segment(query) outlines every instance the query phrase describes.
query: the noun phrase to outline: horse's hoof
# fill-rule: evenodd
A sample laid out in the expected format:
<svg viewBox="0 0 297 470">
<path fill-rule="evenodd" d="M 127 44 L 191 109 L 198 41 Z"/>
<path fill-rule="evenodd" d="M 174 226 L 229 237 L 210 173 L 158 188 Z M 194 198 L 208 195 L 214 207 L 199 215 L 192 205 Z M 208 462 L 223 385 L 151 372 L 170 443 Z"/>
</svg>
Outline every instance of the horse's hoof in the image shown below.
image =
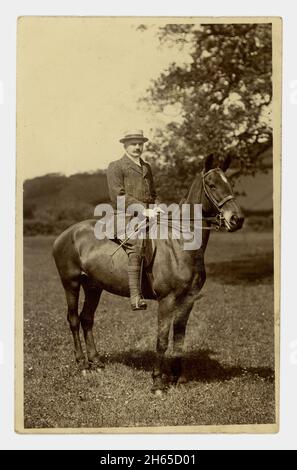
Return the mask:
<svg viewBox="0 0 297 470">
<path fill-rule="evenodd" d="M 166 377 L 166 383 L 167 383 L 169 387 L 174 386 L 177 384 L 178 378 L 179 377 L 172 375 L 170 375 Z"/>
<path fill-rule="evenodd" d="M 100 373 L 104 370 L 105 366 L 102 364 L 95 363 L 89 362 L 89 370 L 93 372 L 98 373 L 96 372 Z"/>
<path fill-rule="evenodd" d="M 164 375 L 160 376 L 153 377 L 153 387 L 152 385 L 151 391 L 154 395 L 159 396 L 167 392 L 168 388 L 169 385 L 167 381 L 167 377 L 163 374 Z"/>
<path fill-rule="evenodd" d="M 168 386 L 164 384 L 156 384 L 152 387 L 151 391 L 154 395 L 159 397 L 162 396 L 167 393 L 168 389 Z"/>
<path fill-rule="evenodd" d="M 86 373 L 89 367 L 87 362 L 83 359 L 84 360 L 80 359 L 76 361 L 77 365 L 77 368 L 80 373 L 82 373 L 82 375 L 86 375 Z"/>
<path fill-rule="evenodd" d="M 101 372 L 105 367 L 105 365 L 101 360 L 99 357 L 99 355 L 97 355 L 91 360 L 89 360 L 89 366 L 90 370 L 97 372 Z"/>
<path fill-rule="evenodd" d="M 176 385 L 183 385 L 187 383 L 187 380 L 185 376 L 180 376 L 176 382 Z"/>
</svg>

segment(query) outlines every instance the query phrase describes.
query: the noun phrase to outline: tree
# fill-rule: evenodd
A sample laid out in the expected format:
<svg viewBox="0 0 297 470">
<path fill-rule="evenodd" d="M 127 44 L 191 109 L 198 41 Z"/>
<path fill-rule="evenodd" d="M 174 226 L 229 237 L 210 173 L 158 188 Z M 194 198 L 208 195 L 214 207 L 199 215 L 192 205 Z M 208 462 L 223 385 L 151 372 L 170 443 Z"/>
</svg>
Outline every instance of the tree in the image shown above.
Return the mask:
<svg viewBox="0 0 297 470">
<path fill-rule="evenodd" d="M 170 106 L 179 111 L 179 119 L 174 119 L 162 129 L 157 130 L 149 150 L 149 155 L 154 156 L 157 148 L 158 159 L 152 159 L 153 166 L 162 167 L 162 175 L 157 182 L 162 193 L 173 199 L 178 189 L 185 188 L 198 170 L 204 157 L 212 152 L 220 159 L 231 153 L 235 165 L 242 172 L 255 172 L 260 166 L 258 156 L 272 145 L 272 130 L 270 120 L 270 112 L 272 96 L 272 61 L 271 24 L 169 24 L 159 29 L 159 42 L 183 49 L 187 48 L 189 60 L 183 65 L 171 64 L 152 84 L 143 100 L 157 112 L 162 112 Z"/>
</svg>

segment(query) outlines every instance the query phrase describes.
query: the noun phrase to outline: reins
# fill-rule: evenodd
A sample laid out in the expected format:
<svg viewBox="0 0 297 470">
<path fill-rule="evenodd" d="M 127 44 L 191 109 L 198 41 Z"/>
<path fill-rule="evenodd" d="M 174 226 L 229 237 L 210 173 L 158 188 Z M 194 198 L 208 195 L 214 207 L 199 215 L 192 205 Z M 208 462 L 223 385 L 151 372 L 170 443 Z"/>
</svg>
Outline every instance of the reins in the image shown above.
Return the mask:
<svg viewBox="0 0 297 470">
<path fill-rule="evenodd" d="M 211 173 L 215 171 L 221 172 L 221 168 L 214 168 L 204 173 L 204 170 L 202 173 L 202 179 L 201 196 L 203 190 L 206 196 L 213 205 L 217 210 L 217 215 L 210 217 L 202 217 L 202 219 L 198 219 L 194 218 L 183 219 L 183 221 L 190 222 L 194 222 L 194 224 L 198 220 L 209 223 L 212 226 L 202 226 L 198 227 L 202 230 L 214 230 L 219 231 L 224 225 L 224 217 L 222 213 L 222 207 L 226 202 L 234 199 L 234 195 L 230 194 L 219 201 L 216 200 L 206 183 L 205 178 L 207 176 Z M 111 257 L 131 238 L 138 232 L 142 229 L 146 229 L 149 225 L 149 219 L 145 218 L 134 231 L 121 242 L 117 248 L 112 254 Z M 172 218 L 164 220 L 163 222 L 178 230 L 182 232 L 189 232 L 189 228 L 182 225 L 174 224 L 170 224 L 170 222 L 181 222 L 181 218 Z M 162 220 L 161 216 L 159 220 L 157 217 L 156 223 L 161 224 Z"/>
<path fill-rule="evenodd" d="M 200 220 L 207 222 L 213 225 L 214 226 L 202 226 L 198 227 L 202 230 L 214 230 L 219 231 L 222 226 L 224 217 L 220 214 L 215 215 L 217 216 L 209 217 L 203 217 L 202 219 L 192 218 L 187 219 L 183 219 L 183 222 L 196 222 Z M 172 218 L 168 220 L 169 225 L 171 221 L 179 221 L 180 223 L 181 219 L 179 218 Z M 183 228 L 181 225 L 181 229 L 183 232 Z M 173 227 L 173 225 L 170 226 Z"/>
</svg>

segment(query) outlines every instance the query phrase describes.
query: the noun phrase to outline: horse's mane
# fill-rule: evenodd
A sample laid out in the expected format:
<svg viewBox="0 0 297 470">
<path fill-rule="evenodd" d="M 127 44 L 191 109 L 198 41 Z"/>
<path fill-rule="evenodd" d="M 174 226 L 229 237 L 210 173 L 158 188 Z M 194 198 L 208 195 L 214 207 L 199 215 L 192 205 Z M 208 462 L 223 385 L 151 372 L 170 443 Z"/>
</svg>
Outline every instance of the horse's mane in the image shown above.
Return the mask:
<svg viewBox="0 0 297 470">
<path fill-rule="evenodd" d="M 202 173 L 199 173 L 194 179 L 186 196 L 182 198 L 179 204 L 180 206 L 185 203 L 189 204 L 192 203 L 201 203 L 202 187 Z"/>
</svg>

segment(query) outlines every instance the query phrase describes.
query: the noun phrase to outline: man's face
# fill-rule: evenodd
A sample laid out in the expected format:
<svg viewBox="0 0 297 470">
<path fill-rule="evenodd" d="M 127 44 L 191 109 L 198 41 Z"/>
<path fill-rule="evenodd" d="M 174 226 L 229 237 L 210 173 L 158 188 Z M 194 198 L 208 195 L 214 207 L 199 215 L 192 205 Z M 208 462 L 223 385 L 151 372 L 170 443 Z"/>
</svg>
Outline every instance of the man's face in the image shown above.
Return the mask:
<svg viewBox="0 0 297 470">
<path fill-rule="evenodd" d="M 142 154 L 144 145 L 142 140 L 136 139 L 131 139 L 127 141 L 126 141 L 124 145 L 124 147 L 127 153 L 131 156 L 135 158 L 139 158 L 141 155 Z"/>
</svg>

